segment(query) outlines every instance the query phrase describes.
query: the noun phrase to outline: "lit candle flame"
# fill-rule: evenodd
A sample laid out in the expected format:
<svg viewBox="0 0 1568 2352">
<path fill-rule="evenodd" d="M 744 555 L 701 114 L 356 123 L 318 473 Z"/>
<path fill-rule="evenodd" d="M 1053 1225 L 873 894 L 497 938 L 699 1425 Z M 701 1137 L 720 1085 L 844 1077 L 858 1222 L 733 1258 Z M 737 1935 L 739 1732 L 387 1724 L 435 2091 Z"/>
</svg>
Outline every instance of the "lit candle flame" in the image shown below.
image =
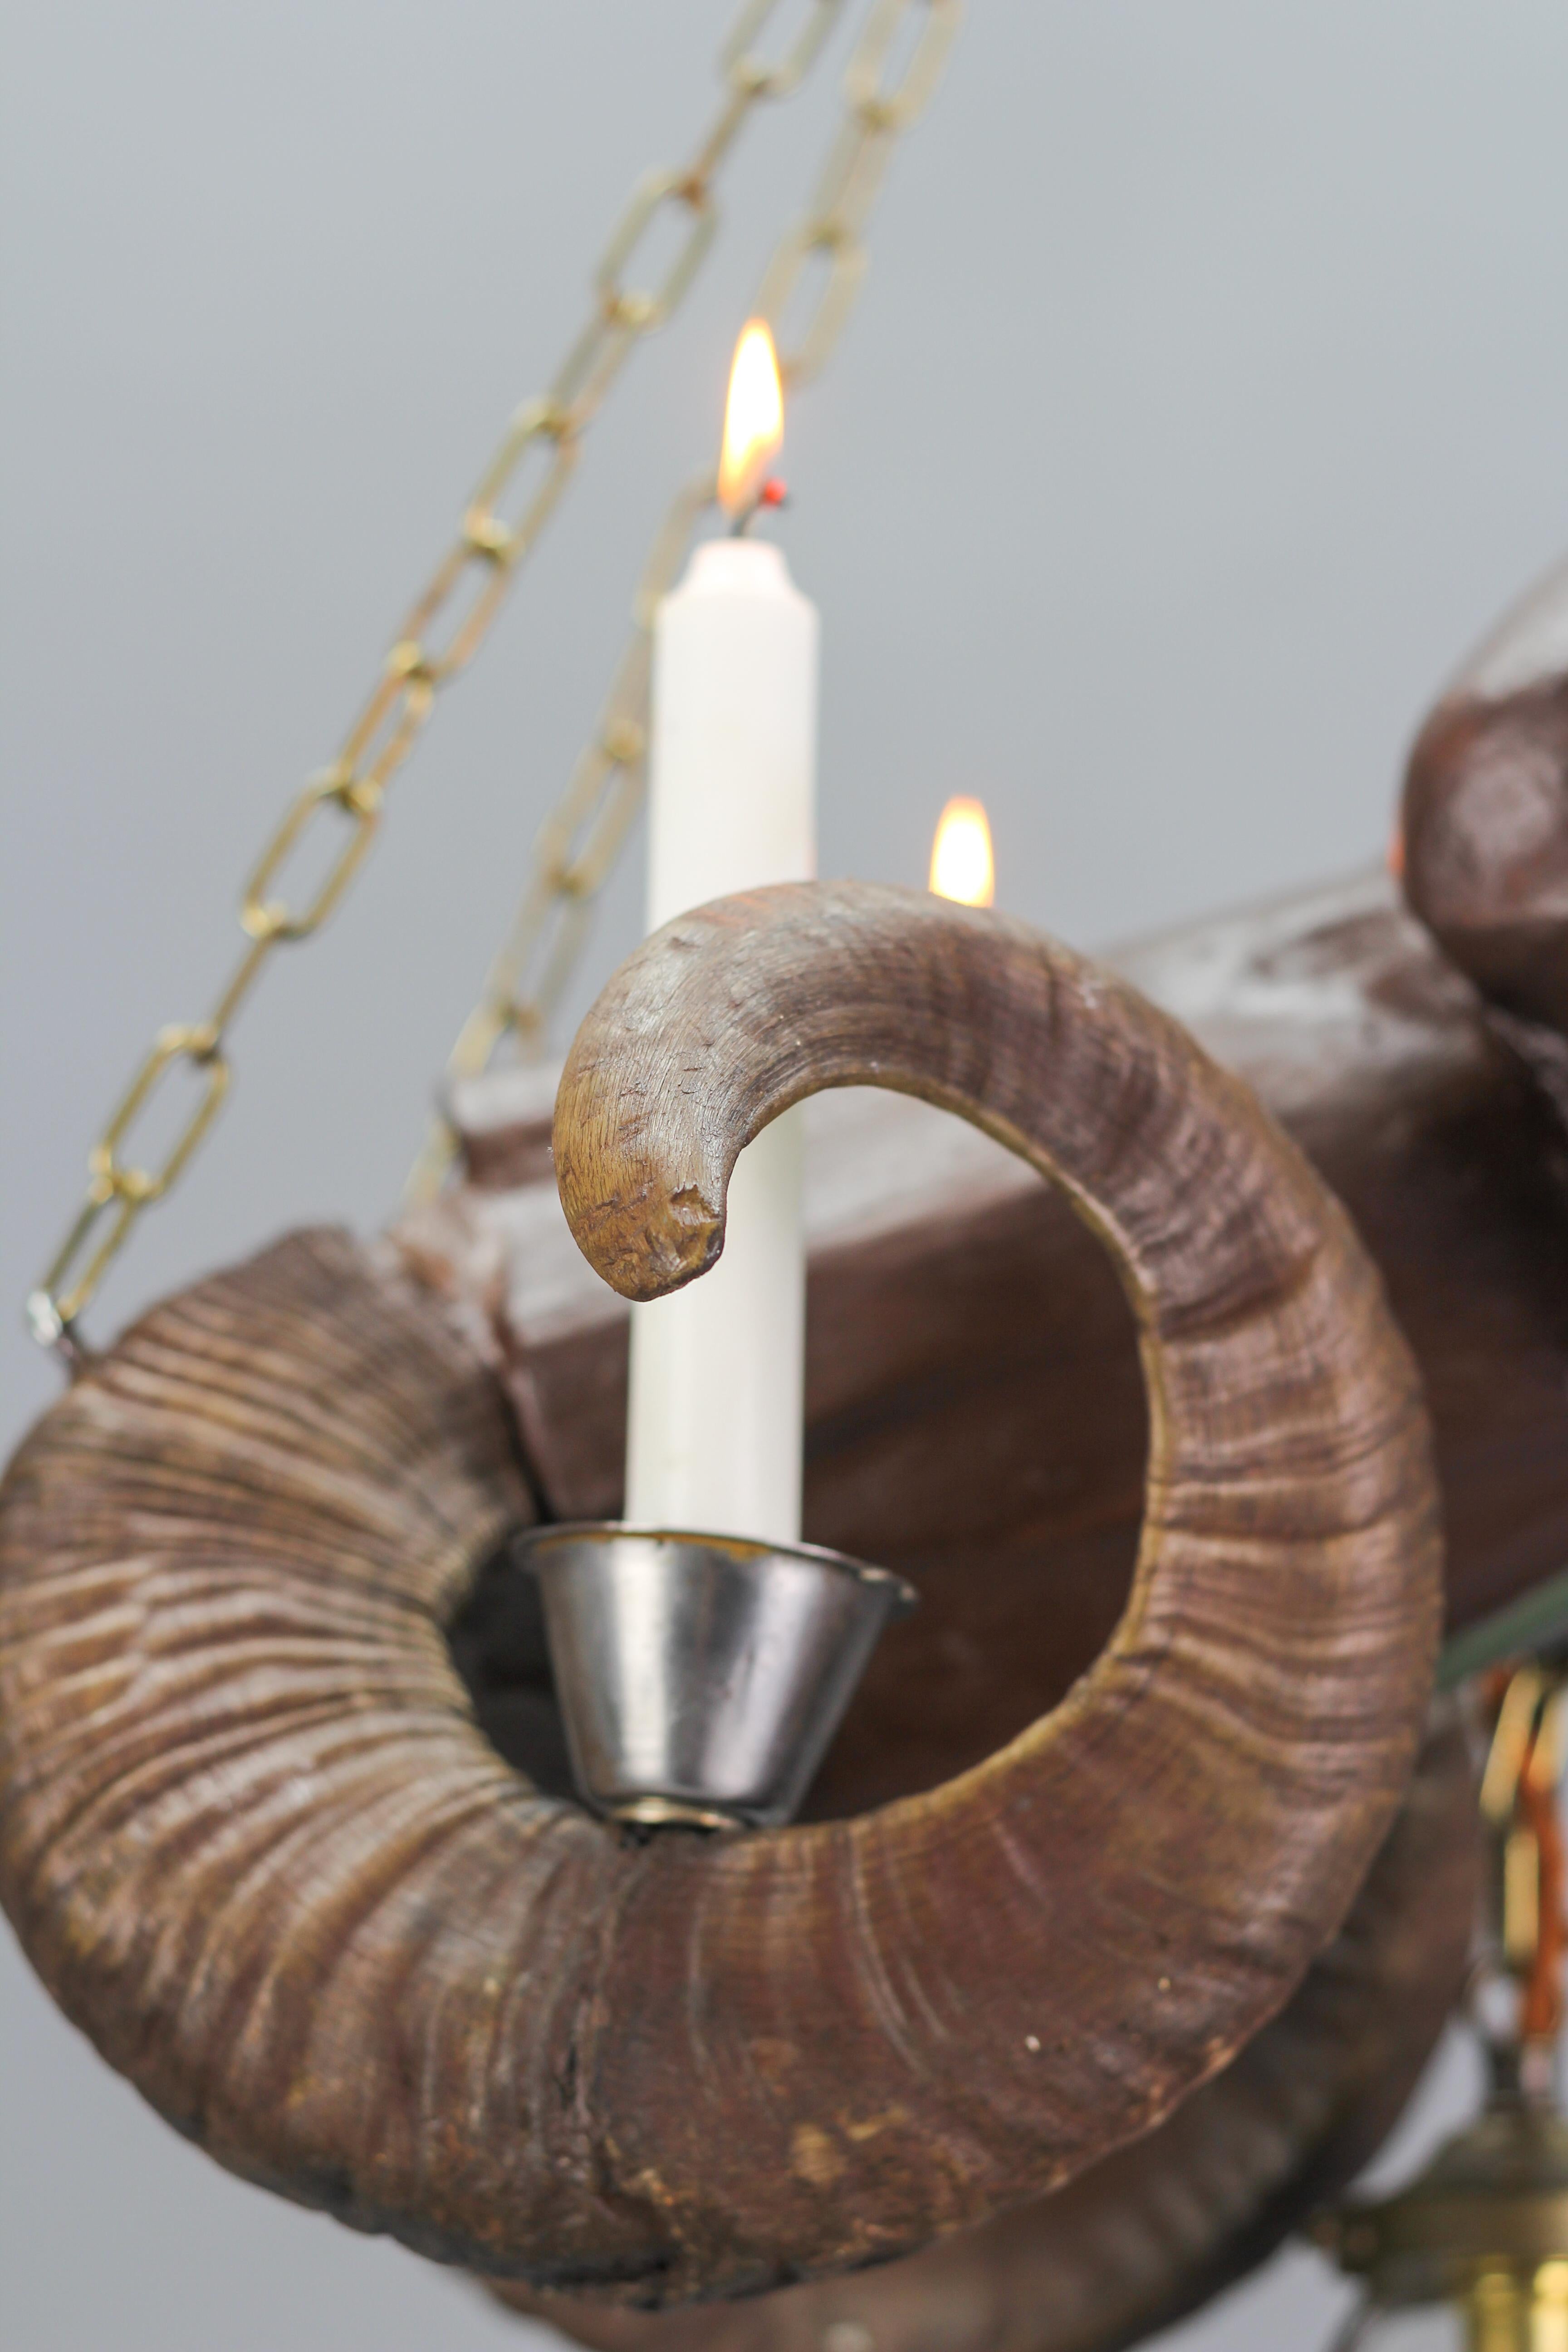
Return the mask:
<svg viewBox="0 0 1568 2352">
<path fill-rule="evenodd" d="M 994 898 L 994 872 L 991 834 L 985 808 L 979 800 L 960 795 L 950 800 L 942 813 L 933 840 L 929 887 L 934 894 L 969 906 L 990 907 Z"/>
<path fill-rule="evenodd" d="M 718 477 L 718 498 L 724 510 L 734 519 L 756 498 L 768 466 L 783 446 L 784 416 L 782 386 L 773 338 L 766 322 L 754 318 L 744 327 L 737 345 L 729 384 L 722 447 Z"/>
</svg>

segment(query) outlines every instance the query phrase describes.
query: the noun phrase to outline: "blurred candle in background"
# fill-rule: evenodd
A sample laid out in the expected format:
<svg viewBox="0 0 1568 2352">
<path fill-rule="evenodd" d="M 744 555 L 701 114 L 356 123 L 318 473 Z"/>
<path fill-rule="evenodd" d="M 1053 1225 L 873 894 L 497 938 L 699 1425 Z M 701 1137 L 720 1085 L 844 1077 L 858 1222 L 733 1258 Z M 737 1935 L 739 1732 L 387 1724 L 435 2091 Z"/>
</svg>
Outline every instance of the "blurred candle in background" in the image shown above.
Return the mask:
<svg viewBox="0 0 1568 2352">
<path fill-rule="evenodd" d="M 990 826 L 983 802 L 960 795 L 949 800 L 940 817 L 933 840 L 929 883 L 931 892 L 972 906 L 991 906 L 994 894 L 994 870 Z"/>
</svg>

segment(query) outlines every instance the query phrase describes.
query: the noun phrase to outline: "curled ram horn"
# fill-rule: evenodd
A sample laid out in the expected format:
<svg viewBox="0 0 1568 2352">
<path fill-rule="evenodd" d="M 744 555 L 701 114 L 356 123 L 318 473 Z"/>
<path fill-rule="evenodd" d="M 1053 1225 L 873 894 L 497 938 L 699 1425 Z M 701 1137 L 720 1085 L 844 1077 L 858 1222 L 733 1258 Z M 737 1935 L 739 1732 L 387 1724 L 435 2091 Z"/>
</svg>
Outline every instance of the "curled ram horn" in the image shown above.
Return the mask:
<svg viewBox="0 0 1568 2352">
<path fill-rule="evenodd" d="M 556 1116 L 563 1201 L 599 1266 L 634 1296 L 695 1276 L 719 1247 L 729 1169 L 767 1118 L 816 1087 L 868 1083 L 916 1092 L 979 1123 L 1059 1185 L 1115 1258 L 1140 1324 L 1152 1422 L 1143 1532 L 1131 1601 L 1110 1643 L 1058 1707 L 953 1781 L 855 1817 L 731 1840 L 629 1842 L 512 1771 L 481 1733 L 447 1637 L 456 1612 L 528 1505 L 497 1388 L 432 1305 L 384 1263 L 333 1237 L 300 1237 L 154 1311 L 93 1367 L 23 1445 L 0 1497 L 0 1896 L 60 2004 L 171 2120 L 244 2175 L 475 2269 L 647 2304 L 737 2293 L 894 2256 L 1058 2188 L 1161 2121 L 1274 2016 L 1342 1918 L 1393 1820 L 1415 1758 L 1438 1629 L 1439 1548 L 1426 1426 L 1412 1365 L 1344 1214 L 1249 1096 L 1130 989 L 1005 919 L 889 890 L 820 885 L 719 904 L 668 928 L 621 969 L 578 1038 Z"/>
<path fill-rule="evenodd" d="M 496 2283 L 498 2299 L 603 2352 L 1108 2352 L 1173 2324 L 1273 2252 L 1287 2235 L 1359 2172 L 1396 2119 L 1449 2017 L 1468 1973 L 1480 1872 L 1479 1818 L 1470 1750 L 1452 1701 L 1438 1703 L 1411 1790 L 1341 1933 L 1313 1963 L 1296 1995 L 1226 2069 L 1152 2133 L 1107 2157 L 1056 2194 L 941 2240 L 905 2260 L 736 2302 L 647 2315 Z"/>
</svg>

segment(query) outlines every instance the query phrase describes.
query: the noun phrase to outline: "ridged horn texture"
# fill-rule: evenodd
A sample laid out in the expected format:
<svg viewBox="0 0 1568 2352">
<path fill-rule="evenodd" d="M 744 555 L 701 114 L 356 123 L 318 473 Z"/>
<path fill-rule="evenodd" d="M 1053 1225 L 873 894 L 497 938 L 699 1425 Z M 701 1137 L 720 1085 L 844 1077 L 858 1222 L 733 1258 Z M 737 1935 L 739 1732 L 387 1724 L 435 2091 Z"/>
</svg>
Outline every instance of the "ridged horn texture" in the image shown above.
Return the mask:
<svg viewBox="0 0 1568 2352">
<path fill-rule="evenodd" d="M 1315 1960 L 1291 2000 L 1218 2076 L 1194 2094 L 1163 2126 L 1091 2168 L 1055 2195 L 1016 2209 L 976 2229 L 954 2232 L 903 2261 L 725 2305 L 648 2315 L 498 2284 L 494 2292 L 509 2306 L 542 2317 L 598 2352 L 820 2352 L 830 2330 L 854 2326 L 871 2352 L 1111 2352 L 1177 2320 L 1266 2258 L 1316 2208 L 1341 2190 L 1373 2153 L 1399 2115 L 1458 1997 L 1467 1969 L 1481 1872 L 1476 1790 L 1464 1733 L 1450 1703 L 1440 1706 L 1405 1801 L 1341 1932 Z"/>
<path fill-rule="evenodd" d="M 1014 925 L 891 892 L 817 889 L 769 894 L 676 924 L 611 987 L 575 1059 L 561 1133 L 574 1197 L 637 1282 L 639 1213 L 718 1234 L 724 1174 L 749 1131 L 812 1085 L 874 1076 L 965 1109 L 1068 1186 L 1116 1252 L 1143 1322 L 1154 1423 L 1143 1556 L 1129 1614 L 1107 1654 L 1054 1715 L 959 1780 L 858 1819 L 731 1840 L 628 1841 L 512 1773 L 479 1732 L 443 1633 L 493 1547 L 528 1511 L 498 1392 L 426 1297 L 341 1237 L 301 1236 L 155 1310 L 97 1363 L 23 1446 L 0 1495 L 0 1896 L 60 2004 L 163 2113 L 237 2171 L 473 2268 L 647 2303 L 742 2291 L 894 2254 L 1052 2188 L 1155 2122 L 1275 2011 L 1342 1917 L 1408 1775 L 1436 1632 L 1437 1549 L 1425 1427 L 1410 1366 L 1344 1218 L 1247 1095 L 1130 992 Z"/>
</svg>

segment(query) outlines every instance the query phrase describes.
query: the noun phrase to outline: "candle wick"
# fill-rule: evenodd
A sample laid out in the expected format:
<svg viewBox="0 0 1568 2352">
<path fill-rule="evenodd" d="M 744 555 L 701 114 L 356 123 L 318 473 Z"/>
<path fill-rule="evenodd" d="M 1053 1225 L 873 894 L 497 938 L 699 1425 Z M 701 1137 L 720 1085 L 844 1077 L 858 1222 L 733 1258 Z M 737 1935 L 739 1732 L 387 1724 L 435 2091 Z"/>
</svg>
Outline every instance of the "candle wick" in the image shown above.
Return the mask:
<svg viewBox="0 0 1568 2352">
<path fill-rule="evenodd" d="M 783 509 L 790 503 L 790 495 L 784 481 L 776 478 L 769 478 L 763 482 L 754 495 L 737 513 L 731 525 L 729 536 L 739 540 L 749 536 L 752 526 L 762 510 Z"/>
</svg>

